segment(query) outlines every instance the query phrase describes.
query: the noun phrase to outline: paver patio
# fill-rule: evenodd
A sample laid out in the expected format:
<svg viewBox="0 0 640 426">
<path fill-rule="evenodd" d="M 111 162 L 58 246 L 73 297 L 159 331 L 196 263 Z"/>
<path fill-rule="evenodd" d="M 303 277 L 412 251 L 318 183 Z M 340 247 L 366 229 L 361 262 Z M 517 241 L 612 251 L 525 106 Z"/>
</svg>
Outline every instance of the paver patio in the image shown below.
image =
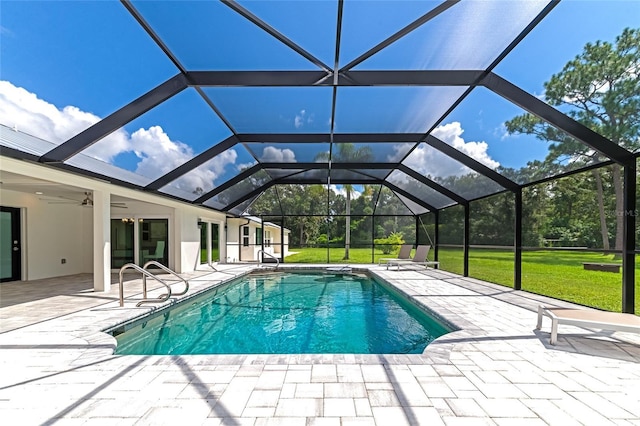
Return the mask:
<svg viewBox="0 0 640 426">
<path fill-rule="evenodd" d="M 461 329 L 437 339 L 420 355 L 378 355 L 338 354 L 143 356 L 114 356 L 115 340 L 100 330 L 155 309 L 151 306 L 135 308 L 140 289 L 139 280 L 128 281 L 125 308 L 118 307 L 116 284 L 109 293 L 92 293 L 90 275 L 36 282 L 1 284 L 0 289 L 0 410 L 3 424 L 20 425 L 310 425 L 512 425 L 574 425 L 640 425 L 640 335 L 591 331 L 569 326 L 562 327 L 557 346 L 549 345 L 549 324 L 545 318 L 542 331 L 534 330 L 538 303 L 565 306 L 573 305 L 433 269 L 390 271 L 376 265 L 362 265 Z M 191 294 L 256 267 L 223 265 L 224 272 L 201 272 L 191 275 Z"/>
</svg>

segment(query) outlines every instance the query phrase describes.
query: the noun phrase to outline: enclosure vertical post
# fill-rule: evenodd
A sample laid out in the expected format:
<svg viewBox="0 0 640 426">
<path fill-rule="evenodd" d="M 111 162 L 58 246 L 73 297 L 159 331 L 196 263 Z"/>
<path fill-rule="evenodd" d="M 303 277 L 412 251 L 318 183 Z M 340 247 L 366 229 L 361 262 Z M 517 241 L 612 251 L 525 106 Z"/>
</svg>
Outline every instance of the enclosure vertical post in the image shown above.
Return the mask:
<svg viewBox="0 0 640 426">
<path fill-rule="evenodd" d="M 439 210 L 435 210 L 434 212 L 433 210 L 434 218 L 434 242 L 433 240 L 434 248 L 434 261 L 438 261 L 439 257 Z"/>
<path fill-rule="evenodd" d="M 285 227 L 285 219 L 283 214 L 281 217 L 280 226 L 281 224 L 280 231 L 280 245 L 281 263 L 285 263 L 284 235 L 285 235 L 284 231 Z"/>
<path fill-rule="evenodd" d="M 635 314 L 635 253 L 636 243 L 635 239 L 636 225 L 636 163 L 634 158 L 624 165 L 624 213 L 624 223 L 623 248 L 622 312 Z"/>
<path fill-rule="evenodd" d="M 328 226 L 330 218 L 330 205 L 331 201 L 330 198 L 330 178 L 328 178 L 327 187 L 327 195 L 325 215 L 325 221 L 327 234 L 326 261 L 328 263 L 330 263 L 330 244 L 331 238 L 330 227 Z"/>
<path fill-rule="evenodd" d="M 522 213 L 523 207 L 522 188 L 518 188 L 514 193 L 515 197 L 515 206 L 514 234 L 514 290 L 521 290 L 522 284 Z"/>
<path fill-rule="evenodd" d="M 463 276 L 468 277 L 469 275 L 469 251 L 470 229 L 470 207 L 469 203 L 464 205 L 464 236 L 463 245 L 464 249 L 463 253 Z"/>
<path fill-rule="evenodd" d="M 375 262 L 375 217 L 372 213 L 371 218 L 371 237 L 372 237 L 370 241 L 372 242 L 371 255 L 371 263 L 374 264 Z"/>
<path fill-rule="evenodd" d="M 259 263 L 264 263 L 264 248 L 265 250 L 264 241 L 265 234 L 264 231 L 264 217 L 262 214 L 260 217 L 261 225 L 260 223 L 261 229 L 261 259 L 259 259 Z"/>
<path fill-rule="evenodd" d="M 419 215 L 415 215 L 417 216 L 414 216 L 415 220 L 415 239 L 416 247 L 421 244 L 420 237 L 420 219 Z"/>
</svg>

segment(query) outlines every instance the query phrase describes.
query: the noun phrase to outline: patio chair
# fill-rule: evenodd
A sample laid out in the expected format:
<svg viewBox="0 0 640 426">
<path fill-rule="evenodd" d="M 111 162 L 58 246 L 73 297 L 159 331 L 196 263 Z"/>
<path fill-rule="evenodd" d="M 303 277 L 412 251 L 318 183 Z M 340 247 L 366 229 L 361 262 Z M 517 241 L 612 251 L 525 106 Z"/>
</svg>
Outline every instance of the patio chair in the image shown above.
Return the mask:
<svg viewBox="0 0 640 426">
<path fill-rule="evenodd" d="M 430 250 L 430 245 L 420 245 L 416 247 L 416 251 L 412 259 L 402 260 L 394 260 L 387 263 L 387 269 L 389 269 L 389 266 L 396 266 L 396 270 L 399 270 L 401 265 L 424 265 L 427 269 L 431 264 L 434 268 L 438 268 L 440 262 L 432 261 L 428 261 L 428 254 Z"/>
<path fill-rule="evenodd" d="M 151 260 L 160 261 L 164 258 L 165 245 L 165 241 L 159 240 L 161 241 L 157 241 L 156 246 L 155 252 L 143 255 L 143 262 L 146 262 Z"/>
<path fill-rule="evenodd" d="M 543 315 L 551 318 L 552 322 L 550 340 L 550 344 L 555 345 L 557 342 L 558 324 L 564 324 L 582 327 L 592 327 L 606 330 L 621 331 L 635 333 L 640 333 L 640 317 L 632 314 L 602 311 L 590 309 L 548 308 L 540 304 L 538 310 L 537 331 L 541 328 Z"/>
<path fill-rule="evenodd" d="M 379 266 L 383 263 L 388 263 L 389 261 L 402 260 L 406 260 L 410 259 L 410 256 L 413 245 L 411 244 L 402 244 L 397 258 L 380 258 L 379 261 Z"/>
</svg>

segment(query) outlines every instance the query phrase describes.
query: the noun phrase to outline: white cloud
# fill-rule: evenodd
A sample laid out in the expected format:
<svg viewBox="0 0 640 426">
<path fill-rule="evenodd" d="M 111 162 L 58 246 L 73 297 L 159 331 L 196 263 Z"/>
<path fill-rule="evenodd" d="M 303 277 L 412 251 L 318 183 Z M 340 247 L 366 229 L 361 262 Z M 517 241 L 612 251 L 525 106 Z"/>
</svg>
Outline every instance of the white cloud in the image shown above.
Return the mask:
<svg viewBox="0 0 640 426">
<path fill-rule="evenodd" d="M 39 98 L 34 94 L 7 81 L 0 81 L 0 123 L 56 144 L 62 143 L 99 121 L 99 117 L 91 113 L 85 112 L 74 106 L 67 106 L 61 109 Z M 86 153 L 103 161 L 110 162 L 118 153 L 129 151 L 130 147 L 126 132 L 119 130 L 105 138 L 104 143 L 96 144 L 89 148 Z"/>
<path fill-rule="evenodd" d="M 193 149 L 184 143 L 172 141 L 160 126 L 153 126 L 148 129 L 140 129 L 132 134 L 130 140 L 137 156 L 141 159 L 137 166 L 136 173 L 146 176 L 162 176 L 194 157 Z M 237 151 L 230 149 L 218 155 L 193 171 L 173 182 L 172 185 L 191 192 L 196 188 L 202 188 L 205 192 L 213 189 L 215 179 L 224 173 L 226 165 L 235 163 L 237 156 Z M 151 149 L 148 147 L 156 147 Z"/>
<path fill-rule="evenodd" d="M 236 167 L 237 171 L 239 171 L 241 172 L 253 166 L 258 163 L 255 161 L 251 161 L 253 162 L 241 163 L 237 164 Z"/>
<path fill-rule="evenodd" d="M 206 193 L 215 187 L 214 182 L 217 178 L 223 174 L 227 165 L 235 163 L 237 159 L 237 153 L 233 148 L 225 151 L 203 165 L 173 182 L 172 185 L 186 190 L 192 192 L 197 188 L 202 188 Z"/>
<path fill-rule="evenodd" d="M 100 117 L 82 110 L 75 106 L 66 106 L 61 109 L 50 103 L 37 97 L 37 95 L 14 85 L 7 81 L 0 81 L 0 123 L 56 144 L 60 144 L 99 121 Z M 119 129 L 87 149 L 82 153 L 112 164 L 114 159 L 118 154 L 133 152 L 140 159 L 136 167 L 136 173 L 155 179 L 195 156 L 192 148 L 181 142 L 171 140 L 160 126 L 153 126 L 148 129 L 141 128 L 129 135 L 125 130 Z M 228 150 L 207 163 L 174 183 L 186 190 L 190 191 L 198 187 L 211 189 L 215 178 L 223 173 L 226 165 L 235 162 L 238 154 L 233 150 Z"/>
<path fill-rule="evenodd" d="M 260 160 L 264 162 L 296 162 L 295 154 L 292 150 L 288 149 L 282 149 L 276 148 L 272 146 L 268 146 L 264 148 L 262 156 Z"/>
<path fill-rule="evenodd" d="M 306 110 L 303 109 L 295 116 L 294 121 L 294 125 L 296 129 L 303 127 L 305 124 L 309 124 L 313 123 L 314 119 L 313 114 L 307 115 Z"/>
<path fill-rule="evenodd" d="M 468 173 L 468 169 L 462 164 L 431 147 L 425 144 L 421 144 L 415 149 L 411 153 L 403 163 L 424 175 L 429 175 L 435 177 L 445 177 L 455 175 L 461 175 Z M 493 169 L 497 168 L 500 164 L 489 156 L 488 151 L 488 145 L 485 141 L 479 142 L 466 142 L 462 137 L 463 130 L 459 122 L 454 122 L 439 126 L 431 133 L 436 137 L 467 155 Z M 397 153 L 390 159 L 393 161 L 399 161 L 402 157 L 401 147 L 396 148 Z"/>
<path fill-rule="evenodd" d="M 439 126 L 431 133 L 436 137 L 447 143 L 462 152 L 493 169 L 497 168 L 501 164 L 491 158 L 487 152 L 488 146 L 487 142 L 466 142 L 461 136 L 464 131 L 459 122 L 454 122 Z"/>
<path fill-rule="evenodd" d="M 298 128 L 302 127 L 304 124 L 304 116 L 306 113 L 306 111 L 305 110 L 301 110 L 300 113 L 295 116 L 294 123 L 295 127 Z"/>
<path fill-rule="evenodd" d="M 387 160 L 390 162 L 397 162 L 402 160 L 413 146 L 413 144 L 405 143 L 398 143 L 393 146 L 394 153 L 387 155 Z"/>
<path fill-rule="evenodd" d="M 495 129 L 495 135 L 501 139 L 499 140 L 506 140 L 506 139 L 511 137 L 512 136 L 518 136 L 510 134 L 504 122 L 499 127 Z"/>
</svg>

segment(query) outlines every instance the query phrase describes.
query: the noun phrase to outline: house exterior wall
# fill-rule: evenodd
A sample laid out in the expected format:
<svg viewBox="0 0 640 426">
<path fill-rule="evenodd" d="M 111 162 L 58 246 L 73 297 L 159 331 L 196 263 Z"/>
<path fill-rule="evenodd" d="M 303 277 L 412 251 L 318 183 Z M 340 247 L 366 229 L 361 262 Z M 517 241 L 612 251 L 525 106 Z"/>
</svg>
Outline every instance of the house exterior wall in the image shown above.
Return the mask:
<svg viewBox="0 0 640 426">
<path fill-rule="evenodd" d="M 22 209 L 21 219 L 23 228 L 21 246 L 23 260 L 22 265 L 22 271 L 23 279 L 35 280 L 45 278 L 84 273 L 92 271 L 92 230 L 90 210 L 67 204 L 49 204 L 45 201 L 39 200 L 38 196 L 20 192 L 1 190 L 0 197 L 2 205 Z"/>
<path fill-rule="evenodd" d="M 256 240 L 257 229 L 261 226 L 260 224 L 245 218 L 227 218 L 227 262 L 231 263 L 240 261 L 247 262 L 257 261 L 258 257 L 257 252 L 263 247 L 255 244 Z M 244 246 L 243 240 L 245 236 L 243 233 L 243 227 L 249 227 L 248 239 L 250 245 Z"/>
<path fill-rule="evenodd" d="M 227 219 L 226 226 L 226 256 L 220 258 L 226 260 L 226 262 L 231 263 L 239 261 L 240 253 L 239 249 L 240 239 L 238 228 L 241 221 L 234 219 Z"/>
<path fill-rule="evenodd" d="M 260 257 L 259 251 L 263 248 L 261 244 L 256 244 L 256 236 L 262 225 L 254 220 L 249 220 L 246 218 L 229 218 L 227 221 L 227 262 L 236 262 L 240 261 L 247 262 L 258 261 Z M 265 241 L 264 251 L 281 258 L 281 228 L 276 226 L 265 223 L 263 233 L 263 241 Z M 244 246 L 242 230 L 246 225 L 249 229 L 249 246 Z M 285 238 L 284 257 L 288 254 L 289 229 L 285 229 Z M 271 238 L 271 243 L 269 247 L 266 243 L 266 238 L 267 232 L 270 232 Z"/>
<path fill-rule="evenodd" d="M 38 195 L 0 188 L 0 205 L 21 208 L 23 233 L 22 243 L 23 259 L 22 274 L 24 281 L 83 273 L 94 273 L 93 209 L 71 204 L 51 204 L 40 199 Z M 166 218 L 169 224 L 169 267 L 179 273 L 190 272 L 199 266 L 200 252 L 200 231 L 197 223 L 203 218 L 221 225 L 220 232 L 221 247 L 226 247 L 225 234 L 223 228 L 226 218 L 224 213 L 197 207 L 110 184 L 39 165 L 2 157 L 2 170 L 9 172 L 92 191 L 99 191 L 127 199 L 125 209 L 111 207 L 109 219 L 134 218 Z M 110 239 L 110 229 L 105 232 Z"/>
</svg>

